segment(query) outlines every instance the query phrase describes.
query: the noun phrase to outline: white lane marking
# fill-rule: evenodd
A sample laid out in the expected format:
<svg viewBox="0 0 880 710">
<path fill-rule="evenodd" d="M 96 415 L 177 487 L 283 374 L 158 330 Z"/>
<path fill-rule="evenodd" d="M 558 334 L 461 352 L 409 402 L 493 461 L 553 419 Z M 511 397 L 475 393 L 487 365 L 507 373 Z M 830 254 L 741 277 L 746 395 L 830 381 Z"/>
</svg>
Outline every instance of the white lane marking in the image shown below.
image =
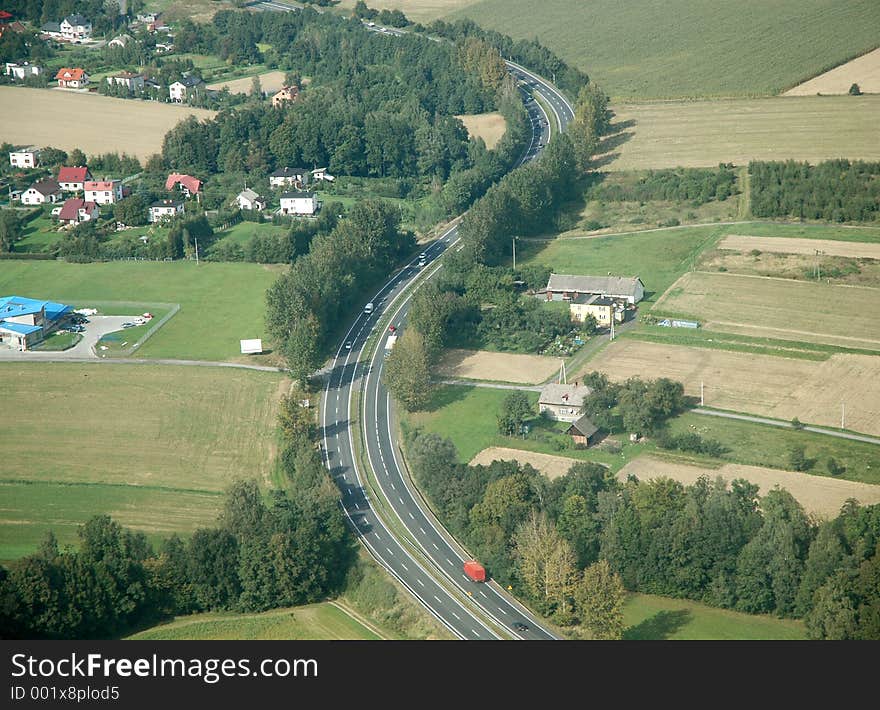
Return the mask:
<svg viewBox="0 0 880 710">
<path fill-rule="evenodd" d="M 422 579 L 417 578 L 416 581 L 423 587 L 426 585 L 420 580 Z"/>
<path fill-rule="evenodd" d="M 426 532 L 423 527 L 419 527 L 420 530 L 423 535 L 426 535 Z"/>
<path fill-rule="evenodd" d="M 457 619 L 460 621 L 462 619 L 453 611 L 449 612 Z"/>
<path fill-rule="evenodd" d="M 433 595 L 434 599 L 439 603 L 442 604 L 442 600 L 438 597 L 435 595 Z"/>
<path fill-rule="evenodd" d="M 390 548 L 386 546 L 386 548 L 385 548 L 389 553 L 393 555 L 394 553 Z"/>
<path fill-rule="evenodd" d="M 398 498 L 401 504 L 403 505 L 404 503 L 403 499 L 401 498 L 403 497 L 398 496 Z"/>
<path fill-rule="evenodd" d="M 408 568 L 402 563 L 401 562 L 401 567 L 406 571 L 408 571 Z"/>
<path fill-rule="evenodd" d="M 484 598 L 488 598 L 488 597 L 481 589 L 479 592 Z"/>
<path fill-rule="evenodd" d="M 410 512 L 408 512 L 409 517 L 413 520 L 415 519 L 412 513 Z"/>
<path fill-rule="evenodd" d="M 432 542 L 432 545 L 435 549 L 439 551 L 439 547 L 435 544 L 437 543 Z"/>
<path fill-rule="evenodd" d="M 449 558 L 446 558 L 447 563 L 454 566 L 455 562 L 454 564 Z"/>
<path fill-rule="evenodd" d="M 499 611 L 504 614 L 507 615 L 507 611 L 506 611 L 501 607 L 499 607 Z"/>
<path fill-rule="evenodd" d="M 471 629 L 471 631 L 474 635 L 478 637 L 479 635 L 477 631 L 473 629 Z"/>
</svg>

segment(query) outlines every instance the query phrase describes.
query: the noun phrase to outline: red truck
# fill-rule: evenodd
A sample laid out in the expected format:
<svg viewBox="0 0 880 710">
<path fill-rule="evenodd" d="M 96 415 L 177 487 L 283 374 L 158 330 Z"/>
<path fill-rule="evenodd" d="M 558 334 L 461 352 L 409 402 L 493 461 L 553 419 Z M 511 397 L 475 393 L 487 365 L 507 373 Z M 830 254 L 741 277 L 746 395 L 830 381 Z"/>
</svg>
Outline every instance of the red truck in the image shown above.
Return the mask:
<svg viewBox="0 0 880 710">
<path fill-rule="evenodd" d="M 474 560 L 469 560 L 464 562 L 464 572 L 468 578 L 475 582 L 486 582 L 486 573 L 484 568 L 481 564 Z"/>
</svg>

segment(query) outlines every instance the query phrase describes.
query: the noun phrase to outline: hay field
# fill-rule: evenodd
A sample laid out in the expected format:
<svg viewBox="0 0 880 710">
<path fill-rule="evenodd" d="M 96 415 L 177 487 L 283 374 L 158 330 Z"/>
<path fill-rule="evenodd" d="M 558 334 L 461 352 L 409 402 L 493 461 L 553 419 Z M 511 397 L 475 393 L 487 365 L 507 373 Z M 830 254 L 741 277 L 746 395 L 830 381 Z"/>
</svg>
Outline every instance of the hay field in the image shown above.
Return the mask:
<svg viewBox="0 0 880 710">
<path fill-rule="evenodd" d="M 444 377 L 517 383 L 518 384 L 536 384 L 542 382 L 559 370 L 561 359 L 543 356 L 454 349 L 448 349 L 436 369 L 437 374 Z"/>
<path fill-rule="evenodd" d="M 213 117 L 216 111 L 155 102 L 114 98 L 97 95 L 5 86 L 0 86 L 0 136 L 10 143 L 57 147 L 67 151 L 77 147 L 90 155 L 115 151 L 136 156 L 143 161 L 153 153 L 160 153 L 165 134 L 180 121 L 190 115 L 205 119 Z"/>
<path fill-rule="evenodd" d="M 815 255 L 817 250 L 828 256 L 836 256 L 872 259 L 880 259 L 880 243 L 856 242 L 820 239 L 809 239 L 770 237 L 762 237 L 732 234 L 724 237 L 718 244 L 716 248 L 744 252 L 756 249 L 760 251 L 787 254 Z"/>
<path fill-rule="evenodd" d="M 494 112 L 490 113 L 465 115 L 458 115 L 457 118 L 461 120 L 471 137 L 477 137 L 482 138 L 485 144 L 488 149 L 493 149 L 501 139 L 505 133 L 507 129 L 506 121 L 500 113 Z"/>
<path fill-rule="evenodd" d="M 378 10 L 389 9 L 398 9 L 404 12 L 410 20 L 418 22 L 428 22 L 474 4 L 480 0 L 372 0 L 366 4 L 370 7 Z M 354 8 L 357 0 L 340 0 L 338 7 L 346 10 Z"/>
<path fill-rule="evenodd" d="M 865 506 L 880 503 L 880 486 L 836 479 L 789 471 L 729 463 L 714 469 L 673 462 L 649 456 L 641 456 L 626 464 L 616 475 L 623 482 L 629 474 L 636 475 L 641 481 L 659 477 L 668 477 L 687 485 L 693 484 L 699 477 L 705 475 L 713 479 L 719 476 L 728 482 L 738 478 L 746 479 L 760 487 L 759 494 L 763 496 L 776 486 L 788 490 L 807 512 L 829 520 L 839 514 L 841 508 L 848 498 L 854 498 Z"/>
<path fill-rule="evenodd" d="M 824 95 L 833 94 L 847 94 L 852 84 L 857 83 L 862 93 L 880 93 L 880 48 L 876 49 L 806 81 L 784 92 L 783 96 L 810 96 L 820 93 Z"/>
<path fill-rule="evenodd" d="M 572 458 L 504 447 L 493 446 L 482 450 L 469 461 L 469 465 L 488 465 L 497 460 L 505 461 L 514 460 L 524 464 L 529 464 L 552 480 L 565 475 L 572 466 L 578 463 L 583 463 L 581 459 Z"/>
<path fill-rule="evenodd" d="M 724 273 L 696 272 L 685 273 L 658 301 L 653 310 L 666 314 L 693 317 L 705 327 L 724 331 L 778 338 L 865 348 L 875 350 L 880 349 L 880 289 Z"/>
<path fill-rule="evenodd" d="M 252 86 L 253 77 L 245 77 L 238 79 L 218 82 L 208 85 L 206 88 L 220 90 L 225 86 L 229 88 L 230 93 L 239 94 L 250 94 Z M 273 71 L 263 73 L 258 75 L 260 79 L 262 91 L 271 94 L 280 90 L 284 85 L 285 71 Z"/>
<path fill-rule="evenodd" d="M 681 167 L 714 167 L 723 161 L 741 165 L 753 160 L 778 160 L 795 159 L 813 163 L 836 158 L 880 160 L 880 143 L 877 132 L 877 117 L 880 113 L 880 96 L 814 96 L 704 101 L 679 101 L 613 105 L 615 121 L 629 126 L 620 135 L 626 139 L 602 159 L 608 170 L 622 170 Z"/>
<path fill-rule="evenodd" d="M 687 395 L 699 397 L 702 381 L 706 406 L 787 420 L 797 417 L 805 423 L 833 427 L 840 427 L 841 403 L 846 404 L 846 428 L 872 435 L 880 435 L 880 356 L 836 354 L 823 361 L 800 359 L 714 349 L 661 344 L 620 337 L 585 365 L 584 371 L 598 370 L 606 373 L 612 381 L 620 382 L 631 376 L 647 378 L 667 377 L 683 383 Z"/>
</svg>

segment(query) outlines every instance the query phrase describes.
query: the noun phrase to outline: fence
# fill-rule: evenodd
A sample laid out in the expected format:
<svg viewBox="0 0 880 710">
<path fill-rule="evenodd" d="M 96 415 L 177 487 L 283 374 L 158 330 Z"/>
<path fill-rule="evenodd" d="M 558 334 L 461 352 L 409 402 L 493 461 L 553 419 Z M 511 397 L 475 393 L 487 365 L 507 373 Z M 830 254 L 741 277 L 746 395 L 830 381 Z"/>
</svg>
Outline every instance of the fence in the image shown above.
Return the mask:
<svg viewBox="0 0 880 710">
<path fill-rule="evenodd" d="M 134 343 L 121 352 L 121 356 L 130 356 L 139 348 L 180 310 L 180 303 L 153 303 L 118 301 L 90 302 L 89 307 L 97 308 L 100 313 L 107 310 L 136 308 L 144 312 L 161 309 L 167 311 L 162 317 L 152 323 L 149 329 Z"/>
</svg>

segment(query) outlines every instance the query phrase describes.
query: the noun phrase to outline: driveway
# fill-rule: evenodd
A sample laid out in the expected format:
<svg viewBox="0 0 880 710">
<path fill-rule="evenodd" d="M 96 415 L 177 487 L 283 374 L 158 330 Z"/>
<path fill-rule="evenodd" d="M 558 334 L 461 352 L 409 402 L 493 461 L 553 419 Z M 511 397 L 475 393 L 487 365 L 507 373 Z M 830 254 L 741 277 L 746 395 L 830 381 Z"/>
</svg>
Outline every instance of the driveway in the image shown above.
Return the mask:
<svg viewBox="0 0 880 710">
<path fill-rule="evenodd" d="M 83 338 L 73 347 L 65 351 L 32 351 L 22 352 L 0 348 L 0 361 L 19 360 L 61 359 L 66 358 L 74 359 L 91 358 L 98 358 L 95 349 L 96 344 L 105 334 L 121 330 L 122 323 L 132 321 L 134 316 L 91 316 L 88 323 L 84 324 L 85 330 L 82 334 Z"/>
</svg>

